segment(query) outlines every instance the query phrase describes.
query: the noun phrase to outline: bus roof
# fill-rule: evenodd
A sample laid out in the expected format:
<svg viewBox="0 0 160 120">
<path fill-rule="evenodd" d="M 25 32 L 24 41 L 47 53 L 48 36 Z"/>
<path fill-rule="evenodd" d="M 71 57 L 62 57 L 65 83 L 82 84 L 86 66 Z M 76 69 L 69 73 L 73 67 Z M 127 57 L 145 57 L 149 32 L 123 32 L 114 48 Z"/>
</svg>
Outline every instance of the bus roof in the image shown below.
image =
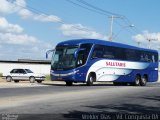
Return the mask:
<svg viewBox="0 0 160 120">
<path fill-rule="evenodd" d="M 142 48 L 138 47 L 125 44 L 113 42 L 103 40 L 93 39 L 75 39 L 73 40 L 69 40 L 58 43 L 57 47 L 58 46 L 63 46 L 74 45 L 78 45 L 88 43 L 96 44 L 103 45 L 112 46 L 117 47 L 128 48 L 132 49 L 141 50 L 153 52 L 158 52 L 158 51 L 150 49 Z"/>
</svg>

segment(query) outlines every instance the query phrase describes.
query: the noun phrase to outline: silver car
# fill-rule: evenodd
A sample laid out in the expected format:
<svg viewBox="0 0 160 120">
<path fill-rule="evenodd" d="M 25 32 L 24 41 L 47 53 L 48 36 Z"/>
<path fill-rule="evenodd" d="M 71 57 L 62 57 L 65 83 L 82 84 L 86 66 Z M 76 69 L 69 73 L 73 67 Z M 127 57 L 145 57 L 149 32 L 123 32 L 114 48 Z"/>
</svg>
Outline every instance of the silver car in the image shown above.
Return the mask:
<svg viewBox="0 0 160 120">
<path fill-rule="evenodd" d="M 9 72 L 11 73 L 8 73 L 2 77 L 6 77 L 5 78 L 7 82 L 11 82 L 13 80 L 15 82 L 24 81 L 28 80 L 32 83 L 34 83 L 36 80 L 39 84 L 40 83 L 45 80 L 45 75 L 33 73 L 30 69 L 14 69 Z"/>
</svg>

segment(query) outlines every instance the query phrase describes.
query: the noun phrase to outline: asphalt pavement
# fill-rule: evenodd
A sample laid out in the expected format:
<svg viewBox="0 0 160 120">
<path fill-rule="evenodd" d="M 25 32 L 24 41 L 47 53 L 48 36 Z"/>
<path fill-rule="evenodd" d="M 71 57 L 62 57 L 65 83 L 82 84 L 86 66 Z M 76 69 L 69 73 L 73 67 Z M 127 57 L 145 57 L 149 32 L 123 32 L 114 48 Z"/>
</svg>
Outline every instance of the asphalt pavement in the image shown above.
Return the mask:
<svg viewBox="0 0 160 120">
<path fill-rule="evenodd" d="M 146 116 L 159 120 L 160 116 L 158 116 L 160 113 L 160 83 L 146 84 L 148 85 L 144 87 L 124 86 L 114 86 L 111 84 L 101 84 L 97 84 L 93 86 L 89 87 L 84 84 L 76 84 L 72 86 L 65 86 L 65 84 L 42 84 L 38 87 L 29 87 L 7 88 L 0 88 L 0 110 L 1 118 L 16 118 L 22 120 L 38 119 L 42 120 L 63 119 L 117 119 L 117 114 L 119 119 L 122 117 L 126 119 L 134 118 L 134 116 L 118 116 L 121 115 L 129 115 L 129 114 L 133 115 L 137 114 L 144 115 L 152 115 L 150 116 Z M 147 117 L 145 116 L 139 116 L 142 117 Z"/>
</svg>

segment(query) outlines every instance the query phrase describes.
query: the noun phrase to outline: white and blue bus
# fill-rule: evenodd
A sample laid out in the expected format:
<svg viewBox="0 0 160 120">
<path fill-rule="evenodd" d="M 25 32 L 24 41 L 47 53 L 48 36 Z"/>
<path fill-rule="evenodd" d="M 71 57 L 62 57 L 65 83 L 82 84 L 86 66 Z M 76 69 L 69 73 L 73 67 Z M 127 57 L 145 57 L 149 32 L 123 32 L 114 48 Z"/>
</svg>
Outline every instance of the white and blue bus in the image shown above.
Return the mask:
<svg viewBox="0 0 160 120">
<path fill-rule="evenodd" d="M 147 82 L 154 82 L 158 80 L 158 53 L 156 50 L 146 49 L 118 43 L 106 41 L 94 39 L 80 39 L 76 40 L 70 40 L 61 42 L 56 46 L 54 50 L 50 50 L 53 52 L 51 64 L 51 69 L 50 73 L 52 81 L 65 81 L 68 86 L 72 85 L 72 83 L 83 82 L 90 86 L 93 85 L 93 82 L 100 81 L 105 81 L 112 82 L 116 85 L 129 83 L 132 85 L 141 86 L 145 86 Z"/>
</svg>

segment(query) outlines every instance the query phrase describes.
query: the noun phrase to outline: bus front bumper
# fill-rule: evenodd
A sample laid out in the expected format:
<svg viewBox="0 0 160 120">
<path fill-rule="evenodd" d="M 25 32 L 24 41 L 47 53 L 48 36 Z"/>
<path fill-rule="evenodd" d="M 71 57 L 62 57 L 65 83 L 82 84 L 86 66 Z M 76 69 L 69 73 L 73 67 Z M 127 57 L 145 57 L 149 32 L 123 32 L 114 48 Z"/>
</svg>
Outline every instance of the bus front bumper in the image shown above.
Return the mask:
<svg viewBox="0 0 160 120">
<path fill-rule="evenodd" d="M 71 81 L 76 82 L 75 75 L 75 74 L 79 72 L 77 69 L 76 71 L 74 70 L 66 72 L 60 72 L 62 71 L 57 72 L 56 70 L 56 72 L 51 70 L 50 74 L 51 76 L 51 80 L 54 81 Z"/>
</svg>

